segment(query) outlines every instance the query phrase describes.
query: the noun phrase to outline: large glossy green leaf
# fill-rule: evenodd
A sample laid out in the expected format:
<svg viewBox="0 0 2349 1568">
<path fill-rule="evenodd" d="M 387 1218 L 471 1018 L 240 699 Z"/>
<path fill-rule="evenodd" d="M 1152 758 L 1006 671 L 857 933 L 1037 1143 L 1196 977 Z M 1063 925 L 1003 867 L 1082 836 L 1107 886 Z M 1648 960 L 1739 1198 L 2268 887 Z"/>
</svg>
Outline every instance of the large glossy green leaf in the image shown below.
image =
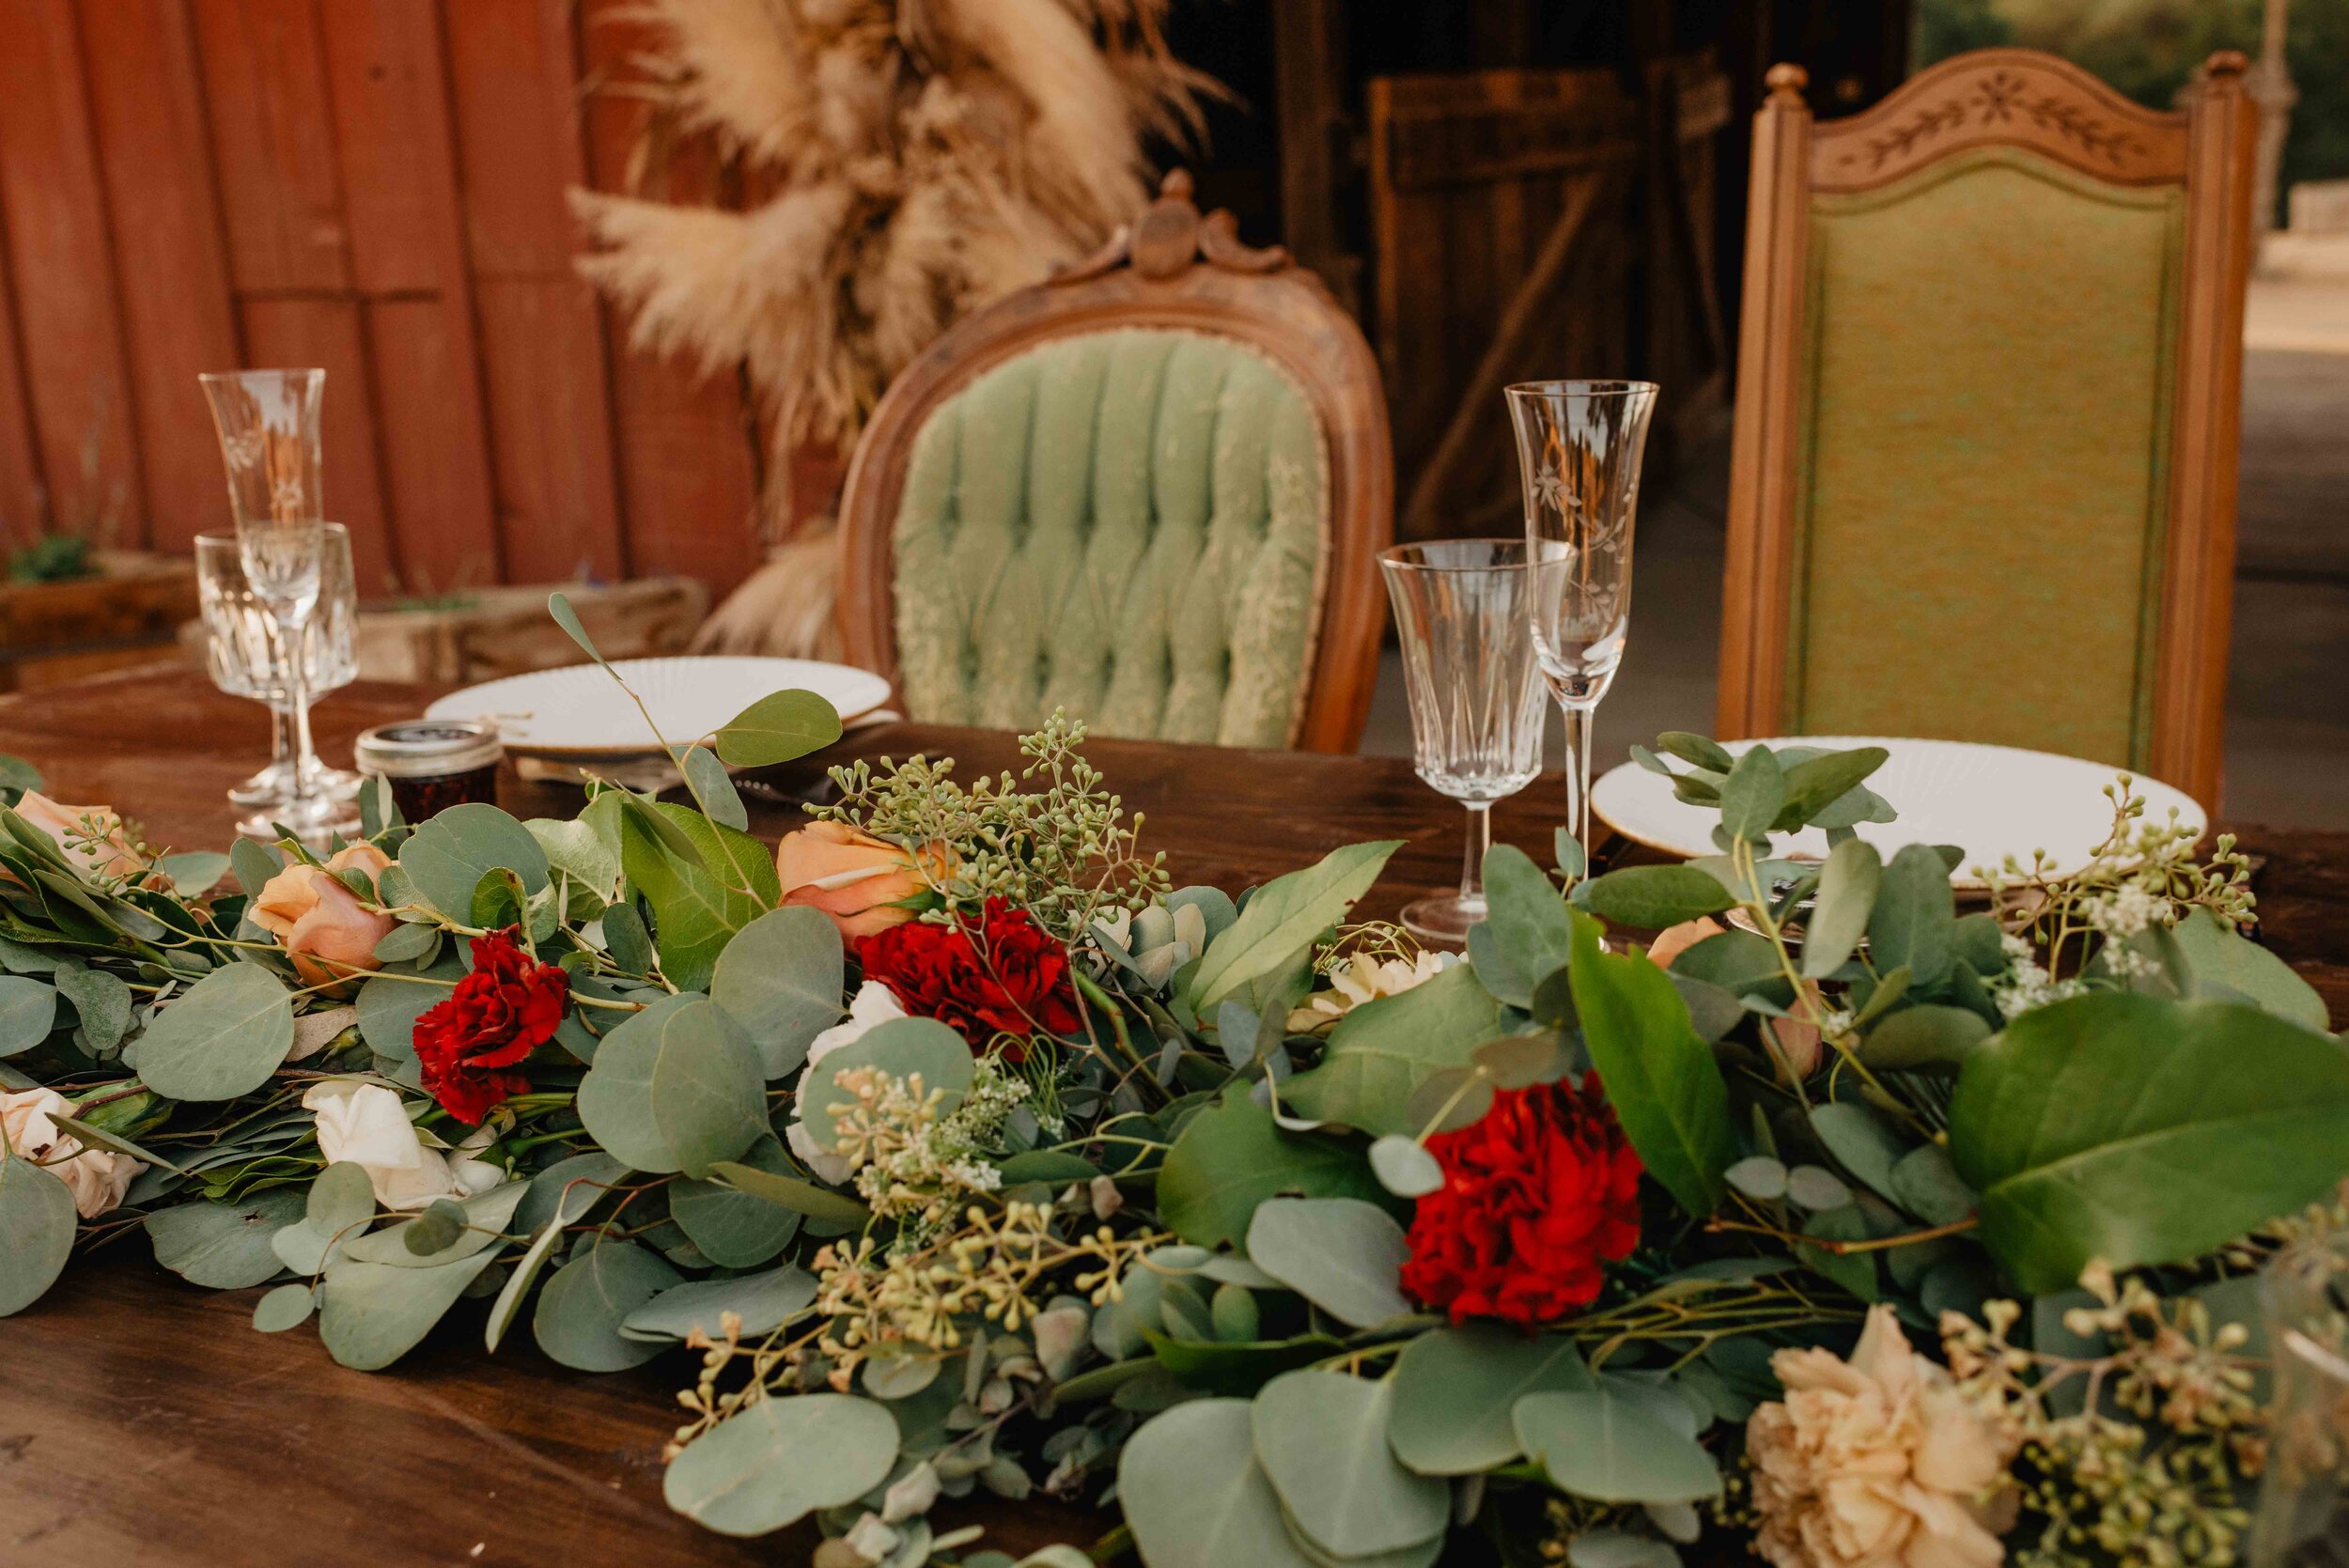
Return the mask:
<svg viewBox="0 0 2349 1568">
<path fill-rule="evenodd" d="M 1198 1016 L 1209 1018 L 1220 1002 L 1263 976 L 1279 970 L 1325 930 L 1339 922 L 1375 881 L 1401 840 L 1351 845 L 1330 852 L 1312 867 L 1280 877 L 1255 890 L 1237 921 L 1209 943 L 1190 984 L 1190 1004 Z"/>
<path fill-rule="evenodd" d="M 598 1143 L 635 1170 L 703 1177 L 714 1163 L 737 1157 L 766 1131 L 764 1080 L 756 1053 L 739 1025 L 707 999 L 689 994 L 668 998 L 630 1018 L 605 1037 L 579 1091 L 576 1109 Z"/>
<path fill-rule="evenodd" d="M 1413 1091 L 1441 1070 L 1467 1065 L 1475 1048 L 1501 1032 L 1500 1005 L 1466 965 L 1455 965 L 1408 991 L 1365 1003 L 1349 1012 L 1330 1033 L 1321 1064 L 1292 1079 L 1283 1089 L 1283 1101 L 1307 1116 L 1354 1126 L 1372 1134 L 1418 1134 L 1407 1110 Z"/>
<path fill-rule="evenodd" d="M 1281 1132 L 1268 1109 L 1255 1104 L 1243 1081 L 1227 1088 L 1221 1101 L 1191 1115 L 1168 1154 L 1158 1174 L 1157 1200 L 1161 1220 L 1186 1241 L 1209 1248 L 1241 1244 L 1258 1203 L 1277 1196 L 1378 1198 L 1378 1185 L 1356 1151 L 1331 1137 Z"/>
<path fill-rule="evenodd" d="M 2188 991 L 2198 999 L 2227 1000 L 2237 997 L 2309 1030 L 2324 1032 L 2330 1029 L 2329 1012 L 2321 995 L 2272 952 L 2233 932 L 2206 908 L 2193 908 L 2170 930 L 2178 953 L 2186 964 Z"/>
<path fill-rule="evenodd" d="M 1686 1003 L 1669 976 L 1641 954 L 1614 955 L 1600 949 L 1596 924 L 1579 918 L 1571 978 L 1587 1049 L 1627 1138 L 1648 1172 L 1693 1216 L 1708 1216 L 1720 1200 L 1723 1171 L 1739 1157 L 1726 1084 L 1709 1046 L 1694 1032 Z"/>
<path fill-rule="evenodd" d="M 801 1063 L 816 1034 L 841 1019 L 845 959 L 839 928 L 819 909 L 795 908 L 773 909 L 750 922 L 724 948 L 715 962 L 710 995 L 745 1030 L 758 1050 L 767 1079 L 784 1078 Z"/>
<path fill-rule="evenodd" d="M 1611 1503 L 1690 1502 L 1718 1494 L 1721 1482 L 1716 1463 L 1695 1438 L 1661 1419 L 1646 1402 L 1636 1401 L 1612 1387 L 1587 1391 L 1537 1392 L 1524 1396 L 1516 1404 L 1514 1418 L 1519 1444 L 1561 1489 L 1594 1500 Z"/>
<path fill-rule="evenodd" d="M 655 917 L 657 948 L 663 974 L 682 990 L 702 989 L 709 984 L 719 955 L 735 935 L 773 907 L 780 898 L 769 852 L 756 840 L 711 823 L 695 812 L 663 803 L 646 812 L 627 812 L 622 817 L 622 860 L 628 879 L 650 903 Z M 692 845 L 704 863 L 698 866 L 678 856 L 646 820 L 656 815 Z"/>
<path fill-rule="evenodd" d="M 475 801 L 448 808 L 419 827 L 402 848 L 397 862 L 421 897 L 436 911 L 460 923 L 469 922 L 476 891 L 485 876 L 501 868 L 515 873 L 525 894 L 535 894 L 548 886 L 548 855 L 526 826 L 496 806 Z"/>
<path fill-rule="evenodd" d="M 2102 993 L 2055 1003 L 2024 1015 L 1968 1057 L 1951 1108 L 1950 1152 L 1958 1172 L 1981 1196 L 1982 1237 L 2022 1290 L 2040 1295 L 2070 1287 L 2092 1258 L 2121 1267 L 2185 1261 L 2326 1194 L 2349 1172 L 2349 1048 L 2249 1006 Z"/>
<path fill-rule="evenodd" d="M 235 963 L 207 974 L 179 998 L 163 1007 L 138 1042 L 138 1070 L 142 1081 L 166 1098 L 192 1101 L 215 1101 L 234 1098 L 259 1087 L 285 1060 L 294 1042 L 294 1025 L 290 994 L 273 974 L 255 964 Z"/>
<path fill-rule="evenodd" d="M 1388 1429 L 1395 1394 L 1392 1383 L 1317 1370 L 1298 1370 L 1274 1377 L 1257 1395 L 1251 1412 L 1254 1452 L 1294 1526 L 1330 1555 L 1352 1559 L 1419 1545 L 1441 1535 L 1449 1519 L 1450 1489 L 1441 1479 L 1418 1474 L 1402 1467 L 1388 1444 Z"/>
<path fill-rule="evenodd" d="M 1117 1469 L 1119 1500 L 1146 1568 L 1317 1568 L 1294 1543 L 1282 1518 L 1280 1498 L 1253 1455 L 1251 1405 L 1238 1399 L 1206 1399 L 1181 1404 L 1152 1418 L 1128 1440 Z"/>
<path fill-rule="evenodd" d="M 749 1405 L 688 1446 L 667 1468 L 662 1486 L 669 1506 L 712 1530 L 734 1536 L 762 1535 L 786 1527 L 816 1510 L 847 1505 L 886 1480 L 898 1454 L 898 1427 L 886 1405 L 840 1393 L 768 1398 Z"/>
<path fill-rule="evenodd" d="M 1558 1335 L 1532 1337 L 1494 1323 L 1436 1329 L 1411 1340 L 1398 1360 L 1394 1375 L 1396 1396 L 1388 1434 L 1397 1457 L 1413 1470 L 1429 1475 L 1470 1475 L 1491 1470 L 1513 1461 L 1520 1452 L 1512 1414 L 1517 1399 L 1532 1392 L 1595 1389 L 1595 1383 L 1573 1339 Z"/>
<path fill-rule="evenodd" d="M 0 1162 L 0 1317 L 9 1316 L 40 1297 L 65 1268 L 75 1238 L 77 1219 L 72 1191 L 54 1173 L 12 1153 Z"/>
</svg>

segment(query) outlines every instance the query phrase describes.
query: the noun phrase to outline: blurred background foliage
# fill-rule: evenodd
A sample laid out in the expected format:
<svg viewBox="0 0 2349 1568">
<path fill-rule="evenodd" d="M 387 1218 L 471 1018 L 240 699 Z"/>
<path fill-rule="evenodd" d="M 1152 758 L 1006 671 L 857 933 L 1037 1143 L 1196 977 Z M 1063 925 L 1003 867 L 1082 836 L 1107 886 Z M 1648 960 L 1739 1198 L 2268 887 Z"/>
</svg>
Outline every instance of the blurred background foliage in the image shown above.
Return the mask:
<svg viewBox="0 0 2349 1568">
<path fill-rule="evenodd" d="M 1968 49 L 2009 43 L 2046 51 L 2070 58 L 2140 103 L 2166 109 L 2197 65 L 2215 50 L 2232 47 L 2257 59 L 2262 45 L 2263 0 L 1918 0 L 1912 63 L 1920 68 Z M 2297 180 L 2349 179 L 2349 0 L 2292 0 L 2286 37 L 2288 71 L 2299 93 L 2282 159 L 2279 194 Z"/>
</svg>

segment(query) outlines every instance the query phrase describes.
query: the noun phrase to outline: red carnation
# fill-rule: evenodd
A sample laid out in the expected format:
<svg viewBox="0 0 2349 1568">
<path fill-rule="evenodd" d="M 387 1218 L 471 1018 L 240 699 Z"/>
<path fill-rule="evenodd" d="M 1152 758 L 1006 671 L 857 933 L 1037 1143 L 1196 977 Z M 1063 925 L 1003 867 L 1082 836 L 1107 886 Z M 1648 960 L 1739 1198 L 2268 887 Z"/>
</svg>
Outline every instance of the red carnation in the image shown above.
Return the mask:
<svg viewBox="0 0 2349 1568">
<path fill-rule="evenodd" d="M 531 1088 L 525 1075 L 509 1069 L 555 1034 L 568 999 L 568 976 L 559 967 L 537 961 L 519 945 L 517 928 L 507 927 L 472 939 L 473 970 L 457 984 L 451 995 L 418 1017 L 412 1036 L 426 1090 L 457 1120 L 476 1126 L 501 1100 Z"/>
<path fill-rule="evenodd" d="M 977 929 L 916 921 L 895 925 L 864 938 L 858 952 L 866 978 L 884 983 L 910 1014 L 937 1018 L 958 1030 L 977 1051 L 999 1034 L 1074 1033 L 1080 1027 L 1066 949 L 1028 914 L 1001 898 L 989 898 Z M 1021 1059 L 1017 1048 L 1004 1053 L 1013 1061 Z"/>
<path fill-rule="evenodd" d="M 1596 1298 L 1602 1284 L 1601 1262 L 1626 1258 L 1639 1242 L 1637 1189 L 1641 1170 L 1593 1074 L 1579 1092 L 1567 1081 L 1498 1093 L 1489 1112 L 1470 1126 L 1429 1138 L 1426 1145 L 1444 1170 L 1444 1187 L 1419 1200 L 1408 1237 L 1410 1256 L 1400 1274 L 1401 1288 L 1426 1307 L 1448 1311 L 1455 1324 L 1484 1315 L 1532 1327 L 1555 1320 Z"/>
</svg>

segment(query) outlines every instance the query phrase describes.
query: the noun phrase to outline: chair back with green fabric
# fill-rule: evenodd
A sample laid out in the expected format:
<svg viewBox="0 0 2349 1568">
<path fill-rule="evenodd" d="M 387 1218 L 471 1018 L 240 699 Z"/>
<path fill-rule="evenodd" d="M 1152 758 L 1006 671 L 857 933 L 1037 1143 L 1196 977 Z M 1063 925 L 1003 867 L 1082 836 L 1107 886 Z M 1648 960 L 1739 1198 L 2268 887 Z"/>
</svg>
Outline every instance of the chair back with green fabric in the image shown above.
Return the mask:
<svg viewBox="0 0 2349 1568">
<path fill-rule="evenodd" d="M 2216 804 L 2232 569 L 2251 121 L 2237 55 L 2215 56 L 2185 112 L 2156 113 L 2130 103 L 2066 62 L 2030 51 L 1988 49 L 1933 67 L 1862 116 L 1814 126 L 1801 101 L 1802 72 L 1781 66 L 1757 122 L 1725 589 L 1719 726 L 1724 735 L 1918 736 L 2016 745 L 2085 757 L 2163 779 Z"/>
<path fill-rule="evenodd" d="M 1375 365 L 1358 329 L 1315 281 L 1273 253 L 1238 246 L 1226 213 L 1201 221 L 1179 173 L 1143 218 L 1099 257 L 969 318 L 908 368 L 879 405 L 851 465 L 841 513 L 843 630 L 851 660 L 890 675 L 900 705 L 915 720 L 1027 729 L 1062 707 L 1100 734 L 1243 746 L 1350 751 L 1365 719 L 1381 626 L 1374 556 L 1391 536 L 1391 462 Z"/>
</svg>

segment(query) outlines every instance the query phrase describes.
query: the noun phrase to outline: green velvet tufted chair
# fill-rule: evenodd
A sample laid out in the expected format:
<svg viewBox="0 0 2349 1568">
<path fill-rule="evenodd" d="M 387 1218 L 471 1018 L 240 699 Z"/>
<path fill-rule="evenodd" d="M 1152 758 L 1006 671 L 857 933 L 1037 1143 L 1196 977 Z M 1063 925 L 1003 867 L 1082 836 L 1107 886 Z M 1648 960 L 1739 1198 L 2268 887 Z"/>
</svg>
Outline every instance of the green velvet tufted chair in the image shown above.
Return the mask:
<svg viewBox="0 0 2349 1568">
<path fill-rule="evenodd" d="M 1351 751 L 1365 720 L 1383 622 L 1375 555 L 1391 539 L 1392 462 L 1376 363 L 1351 318 L 1283 252 L 1241 247 L 1227 212 L 1201 219 L 1179 170 L 1155 203 L 1096 257 L 970 317 L 912 363 L 881 399 L 852 459 L 842 501 L 842 629 L 850 660 L 889 675 L 910 718 L 1022 729 L 1063 706 L 1100 734 L 1243 746 Z"/>
<path fill-rule="evenodd" d="M 2062 60 L 2022 50 L 1982 50 L 1933 67 L 1864 114 L 1814 126 L 1796 67 L 1775 69 L 1754 142 L 1720 670 L 1720 733 L 1923 736 L 2017 745 L 2087 757 L 2167 781 L 2216 807 L 2232 586 L 2242 332 L 2254 122 L 2237 54 L 2214 56 L 2185 112 L 2140 109 Z"/>
</svg>

